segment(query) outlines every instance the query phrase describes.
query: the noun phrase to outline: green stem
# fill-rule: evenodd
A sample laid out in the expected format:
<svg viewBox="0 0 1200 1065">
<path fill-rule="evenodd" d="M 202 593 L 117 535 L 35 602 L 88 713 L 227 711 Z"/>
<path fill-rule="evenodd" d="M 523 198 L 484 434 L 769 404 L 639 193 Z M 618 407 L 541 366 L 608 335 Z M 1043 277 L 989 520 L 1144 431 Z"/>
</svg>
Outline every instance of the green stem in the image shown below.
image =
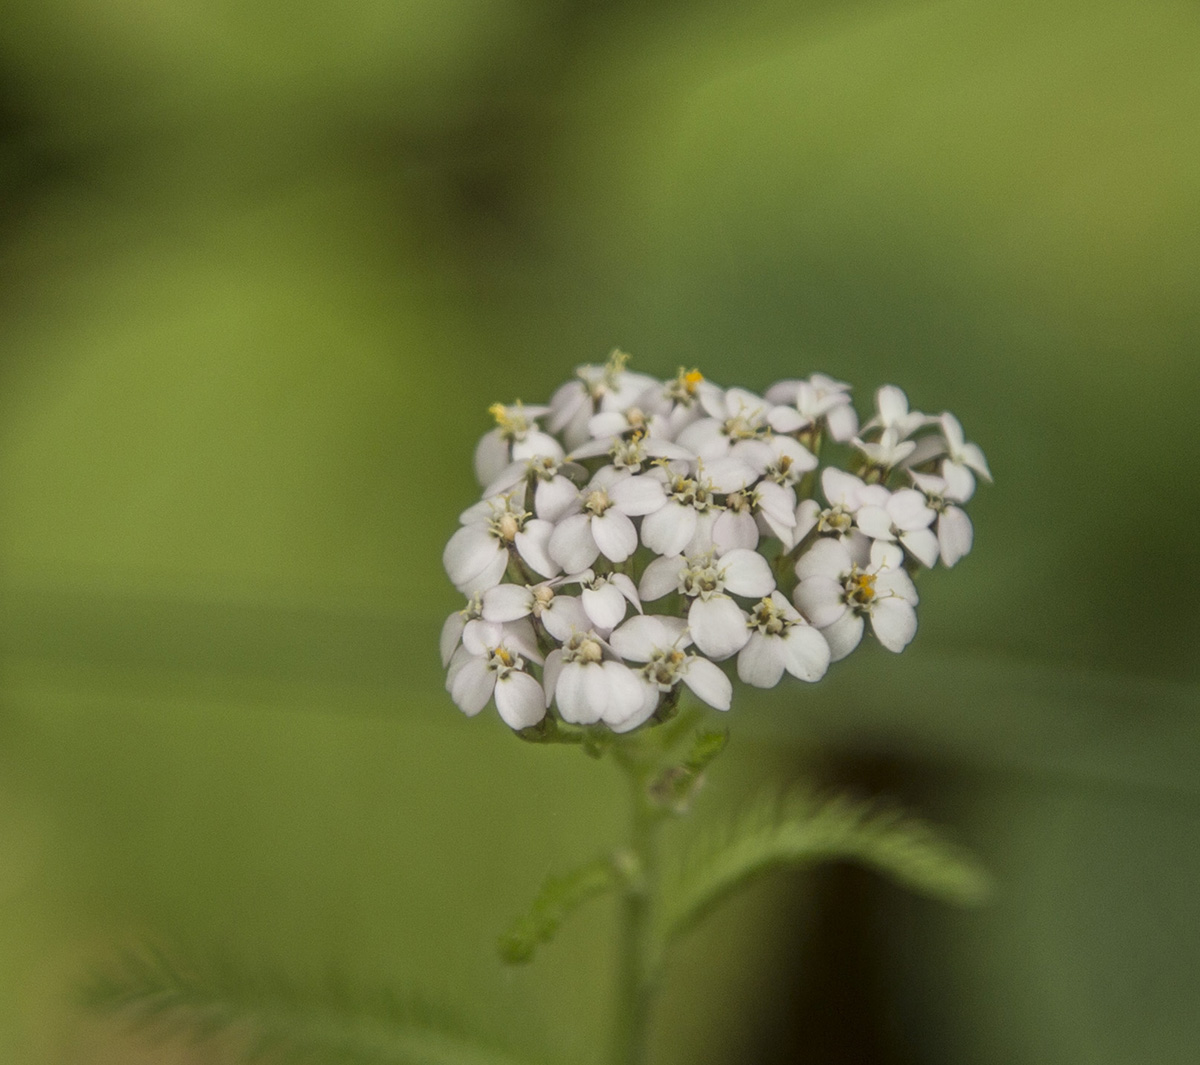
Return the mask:
<svg viewBox="0 0 1200 1065">
<path fill-rule="evenodd" d="M 620 901 L 616 1003 L 612 1065 L 643 1065 L 648 1061 L 650 1016 L 658 987 L 659 962 L 655 936 L 659 883 L 659 848 L 658 829 L 664 812 L 653 804 L 648 791 L 649 779 L 654 767 L 622 744 L 614 753 L 630 784 L 631 798 L 631 837 L 629 849 L 621 858 L 627 873 Z"/>
</svg>

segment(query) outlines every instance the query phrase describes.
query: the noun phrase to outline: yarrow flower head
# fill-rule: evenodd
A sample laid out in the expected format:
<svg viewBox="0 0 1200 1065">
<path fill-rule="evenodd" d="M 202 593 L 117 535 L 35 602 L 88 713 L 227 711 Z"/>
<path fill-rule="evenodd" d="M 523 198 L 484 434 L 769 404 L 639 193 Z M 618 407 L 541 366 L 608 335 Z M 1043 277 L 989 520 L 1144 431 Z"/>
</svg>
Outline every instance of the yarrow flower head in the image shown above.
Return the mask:
<svg viewBox="0 0 1200 1065">
<path fill-rule="evenodd" d="M 811 683 L 857 648 L 868 631 L 888 651 L 901 652 L 916 636 L 918 596 L 914 579 L 926 568 L 956 565 L 971 549 L 974 531 L 964 509 L 980 480 L 992 480 L 985 457 L 952 414 L 928 415 L 910 408 L 906 393 L 889 384 L 875 392 L 875 409 L 861 425 L 847 384 L 822 374 L 777 382 L 761 392 L 717 386 L 693 368 L 662 381 L 627 369 L 628 355 L 615 351 L 604 364 L 581 366 L 545 405 L 493 404 L 493 424 L 475 449 L 474 464 L 483 498 L 463 511 L 442 557 L 448 576 L 467 601 L 442 629 L 441 653 L 451 699 L 470 716 L 492 702 L 507 725 L 531 739 L 560 726 L 622 733 L 660 723 L 673 716 L 683 689 L 718 711 L 731 708 L 733 672 L 744 685 L 771 689 L 788 676 Z"/>
</svg>

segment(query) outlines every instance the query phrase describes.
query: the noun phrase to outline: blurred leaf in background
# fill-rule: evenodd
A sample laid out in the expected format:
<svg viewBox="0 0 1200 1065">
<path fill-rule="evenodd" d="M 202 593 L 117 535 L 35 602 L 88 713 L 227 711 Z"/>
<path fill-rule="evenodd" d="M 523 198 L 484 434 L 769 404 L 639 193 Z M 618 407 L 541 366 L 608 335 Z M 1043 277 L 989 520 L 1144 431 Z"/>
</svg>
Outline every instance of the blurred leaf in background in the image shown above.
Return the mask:
<svg viewBox="0 0 1200 1065">
<path fill-rule="evenodd" d="M 781 779 L 813 773 L 915 800 L 977 850 L 1000 884 L 987 913 L 954 916 L 861 881 L 767 882 L 690 943 L 661 1015 L 660 1060 L 851 1061 L 1190 1062 L 1200 1031 L 1200 905 L 1196 904 L 1199 584 L 1193 528 L 1200 492 L 1192 472 L 1200 266 L 1200 16 L 1187 3 L 886 3 L 593 5 L 585 3 L 119 4 L 12 0 L 0 49 L 0 761 L 0 1057 L 39 1065 L 130 1060 L 130 1044 L 74 1010 L 71 988 L 88 962 L 133 939 L 202 941 L 312 973 L 331 960 L 372 981 L 453 996 L 510 1041 L 594 1061 L 607 993 L 608 916 L 599 905 L 519 974 L 500 972 L 492 943 L 549 871 L 584 862 L 615 837 L 622 812 L 604 767 L 516 743 L 497 720 L 466 722 L 443 696 L 434 647 L 441 619 L 458 605 L 437 560 L 472 489 L 469 454 L 492 400 L 541 401 L 574 367 L 620 345 L 649 373 L 695 364 L 716 381 L 753 387 L 819 369 L 854 382 L 862 399 L 891 380 L 925 410 L 953 409 L 988 454 L 998 484 L 978 498 L 976 550 L 949 581 L 934 572 L 922 587 L 921 633 L 902 661 L 880 653 L 835 674 L 819 690 L 737 700 L 731 756 L 700 801 L 716 811 L 774 764 Z M 853 975 L 861 986 L 806 1030 L 801 1023 Z M 830 892 L 849 885 L 854 905 L 835 914 Z"/>
</svg>

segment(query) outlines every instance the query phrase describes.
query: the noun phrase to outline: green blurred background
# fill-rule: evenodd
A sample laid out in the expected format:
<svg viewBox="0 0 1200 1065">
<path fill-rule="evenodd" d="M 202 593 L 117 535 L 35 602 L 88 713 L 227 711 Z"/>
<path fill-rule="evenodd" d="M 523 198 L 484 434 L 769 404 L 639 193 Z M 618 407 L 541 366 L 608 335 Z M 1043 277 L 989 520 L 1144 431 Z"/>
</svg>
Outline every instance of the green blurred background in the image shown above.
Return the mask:
<svg viewBox="0 0 1200 1065">
<path fill-rule="evenodd" d="M 848 868 L 775 879 L 725 909 L 682 951 L 656 1033 L 661 1062 L 1192 1063 L 1200 1041 L 1200 571 L 1196 428 L 1200 399 L 1200 11 L 1186 2 L 590 2 L 586 0 L 345 0 L 340 5 L 209 0 L 7 0 L 0 61 L 0 1060 L 37 1065 L 226 1062 L 225 1048 L 152 1048 L 73 1004 L 80 976 L 124 945 L 161 941 L 309 974 L 334 965 L 364 984 L 425 990 L 510 1041 L 564 1061 L 595 1062 L 605 1023 L 614 918 L 597 903 L 527 970 L 503 971 L 492 944 L 547 872 L 589 859 L 619 840 L 625 807 L 612 767 L 516 742 L 492 712 L 468 722 L 442 693 L 436 633 L 458 599 L 440 570 L 440 549 L 473 494 L 469 454 L 493 400 L 542 401 L 574 368 L 620 345 L 649 373 L 696 365 L 716 382 L 757 387 L 819 369 L 855 383 L 863 403 L 885 381 L 903 385 L 918 408 L 954 410 L 987 453 L 998 483 L 975 498 L 976 552 L 924 581 L 919 637 L 901 659 L 868 648 L 819 685 L 738 698 L 731 747 L 696 813 L 713 817 L 772 776 L 892 796 L 927 813 L 981 857 L 998 879 L 997 899 L 983 911 L 950 912 Z"/>
</svg>

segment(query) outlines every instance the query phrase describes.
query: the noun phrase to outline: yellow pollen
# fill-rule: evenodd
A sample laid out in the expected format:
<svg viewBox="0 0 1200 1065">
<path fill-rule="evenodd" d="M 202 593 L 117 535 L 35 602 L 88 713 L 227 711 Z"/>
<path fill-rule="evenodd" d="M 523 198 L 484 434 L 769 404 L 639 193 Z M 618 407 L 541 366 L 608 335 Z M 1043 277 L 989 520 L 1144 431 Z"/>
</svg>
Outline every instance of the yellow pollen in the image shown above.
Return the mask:
<svg viewBox="0 0 1200 1065">
<path fill-rule="evenodd" d="M 496 649 L 495 654 L 496 658 L 498 658 L 505 667 L 512 667 L 514 660 L 510 652 L 506 649 L 501 647 Z"/>
<path fill-rule="evenodd" d="M 865 601 L 874 597 L 875 593 L 875 576 L 868 573 L 860 573 L 853 577 L 851 582 L 854 587 L 852 593 L 855 597 Z"/>
<path fill-rule="evenodd" d="M 698 370 L 694 369 L 683 375 L 683 382 L 686 388 L 689 393 L 694 393 L 696 388 L 704 379 L 703 375 Z"/>
</svg>

